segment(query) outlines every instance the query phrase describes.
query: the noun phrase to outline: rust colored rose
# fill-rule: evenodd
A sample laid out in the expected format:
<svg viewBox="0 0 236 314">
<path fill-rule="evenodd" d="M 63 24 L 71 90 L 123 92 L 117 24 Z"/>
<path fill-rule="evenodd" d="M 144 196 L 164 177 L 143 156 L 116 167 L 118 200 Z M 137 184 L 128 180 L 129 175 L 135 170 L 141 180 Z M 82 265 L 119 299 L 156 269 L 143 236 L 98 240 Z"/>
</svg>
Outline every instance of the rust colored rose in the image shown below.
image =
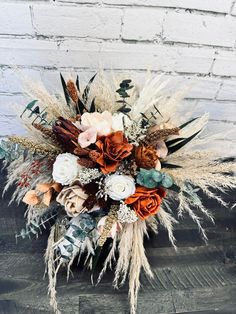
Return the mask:
<svg viewBox="0 0 236 314">
<path fill-rule="evenodd" d="M 160 207 L 163 198 L 165 197 L 166 193 L 164 189 L 160 188 L 156 188 L 152 189 L 141 186 L 138 186 L 136 189 L 135 194 L 134 194 L 125 200 L 125 203 L 132 206 L 138 216 L 143 220 L 152 215 L 156 214 L 158 211 Z"/>
<path fill-rule="evenodd" d="M 142 168 L 149 169 L 155 168 L 158 157 L 157 154 L 156 149 L 150 146 L 147 147 L 143 146 L 139 146 L 135 148 L 135 161 L 138 167 Z"/>
<path fill-rule="evenodd" d="M 133 147 L 133 145 L 128 143 L 128 142 L 124 135 L 122 131 L 118 131 L 113 133 L 112 133 L 107 136 L 101 136 L 97 142 L 96 143 L 98 154 L 99 152 L 97 159 L 96 157 L 96 161 L 101 167 L 101 171 L 105 174 L 112 172 L 115 172 L 117 168 L 121 161 L 122 160 L 130 155 L 132 151 Z"/>
</svg>

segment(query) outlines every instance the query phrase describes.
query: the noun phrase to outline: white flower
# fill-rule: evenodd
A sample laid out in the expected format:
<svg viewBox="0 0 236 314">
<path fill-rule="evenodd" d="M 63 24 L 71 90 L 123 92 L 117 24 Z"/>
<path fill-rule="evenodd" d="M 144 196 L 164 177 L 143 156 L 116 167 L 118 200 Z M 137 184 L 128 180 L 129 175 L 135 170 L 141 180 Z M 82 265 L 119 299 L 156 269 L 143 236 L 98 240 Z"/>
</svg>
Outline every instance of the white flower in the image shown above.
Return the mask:
<svg viewBox="0 0 236 314">
<path fill-rule="evenodd" d="M 114 132 L 119 131 L 124 131 L 124 126 L 129 127 L 132 122 L 127 115 L 124 114 L 120 112 L 121 113 L 117 113 L 113 114 L 112 119 L 112 129 Z"/>
<path fill-rule="evenodd" d="M 63 185 L 68 185 L 74 182 L 78 174 L 78 172 L 81 168 L 77 161 L 78 159 L 79 158 L 74 155 L 69 153 L 65 153 L 58 155 L 53 165 L 53 170 L 52 175 L 55 182 L 60 183 Z"/>
<path fill-rule="evenodd" d="M 120 200 L 128 198 L 131 195 L 135 193 L 135 182 L 133 178 L 129 176 L 123 175 L 114 174 L 109 176 L 105 179 L 105 189 L 106 193 L 111 199 L 116 200 Z"/>
</svg>

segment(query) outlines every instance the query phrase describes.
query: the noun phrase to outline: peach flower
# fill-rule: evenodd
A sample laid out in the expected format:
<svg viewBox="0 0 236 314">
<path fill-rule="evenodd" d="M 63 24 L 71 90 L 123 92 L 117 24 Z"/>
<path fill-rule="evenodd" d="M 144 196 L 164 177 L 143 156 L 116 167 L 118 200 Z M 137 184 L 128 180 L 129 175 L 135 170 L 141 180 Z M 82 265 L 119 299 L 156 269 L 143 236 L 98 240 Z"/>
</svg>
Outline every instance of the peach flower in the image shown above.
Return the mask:
<svg viewBox="0 0 236 314">
<path fill-rule="evenodd" d="M 90 128 L 83 132 L 79 134 L 78 138 L 78 142 L 82 148 L 88 147 L 90 145 L 96 142 L 97 136 L 97 131 L 95 127 L 90 127 Z"/>
</svg>

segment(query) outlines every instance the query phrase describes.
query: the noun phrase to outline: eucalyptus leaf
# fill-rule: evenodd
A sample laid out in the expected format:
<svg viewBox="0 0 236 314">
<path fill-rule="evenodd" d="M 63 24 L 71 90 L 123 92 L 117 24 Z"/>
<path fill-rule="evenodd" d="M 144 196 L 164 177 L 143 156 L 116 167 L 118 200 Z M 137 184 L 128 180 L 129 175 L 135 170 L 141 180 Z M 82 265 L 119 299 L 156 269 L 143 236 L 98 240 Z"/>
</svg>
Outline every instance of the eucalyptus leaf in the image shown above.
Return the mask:
<svg viewBox="0 0 236 314">
<path fill-rule="evenodd" d="M 39 100 L 34 100 L 30 102 L 26 107 L 27 110 L 31 110 L 38 101 Z"/>
</svg>

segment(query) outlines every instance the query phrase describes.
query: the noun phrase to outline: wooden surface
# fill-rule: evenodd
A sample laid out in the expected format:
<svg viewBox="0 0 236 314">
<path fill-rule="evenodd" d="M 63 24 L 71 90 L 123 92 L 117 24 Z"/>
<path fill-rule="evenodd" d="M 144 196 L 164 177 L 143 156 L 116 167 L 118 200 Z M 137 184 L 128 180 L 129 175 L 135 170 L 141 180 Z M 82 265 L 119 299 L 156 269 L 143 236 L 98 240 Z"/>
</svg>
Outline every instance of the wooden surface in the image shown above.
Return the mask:
<svg viewBox="0 0 236 314">
<path fill-rule="evenodd" d="M 208 208 L 214 212 L 216 219 L 216 225 L 205 223 L 208 231 L 209 243 L 206 247 L 201 240 L 195 225 L 188 219 L 177 227 L 176 232 L 179 249 L 176 253 L 168 242 L 166 232 L 161 230 L 158 236 L 151 236 L 150 240 L 146 243 L 148 256 L 156 277 L 154 282 L 150 282 L 142 275 L 142 288 L 140 292 L 138 314 L 185 313 L 207 314 L 214 313 L 236 313 L 236 210 L 226 210 L 214 202 L 208 202 Z M 38 240 L 19 240 L 17 245 L 14 236 L 24 225 L 24 205 L 18 206 L 14 204 L 8 206 L 11 190 L 5 198 L 0 201 L 0 314 L 51 314 L 47 292 L 47 280 L 43 278 L 44 270 L 43 256 L 46 246 L 47 234 L 42 235 Z M 90 274 L 73 268 L 74 276 L 67 284 L 65 271 L 60 271 L 58 283 L 58 300 L 63 314 L 129 314 L 127 295 L 127 286 L 115 292 L 111 287 L 112 277 L 112 272 L 107 273 L 99 286 L 93 287 L 90 283 Z M 4 185 L 5 176 L 3 171 L 0 182 L 1 190 Z M 232 202 L 235 196 L 231 193 L 225 197 Z"/>
</svg>

